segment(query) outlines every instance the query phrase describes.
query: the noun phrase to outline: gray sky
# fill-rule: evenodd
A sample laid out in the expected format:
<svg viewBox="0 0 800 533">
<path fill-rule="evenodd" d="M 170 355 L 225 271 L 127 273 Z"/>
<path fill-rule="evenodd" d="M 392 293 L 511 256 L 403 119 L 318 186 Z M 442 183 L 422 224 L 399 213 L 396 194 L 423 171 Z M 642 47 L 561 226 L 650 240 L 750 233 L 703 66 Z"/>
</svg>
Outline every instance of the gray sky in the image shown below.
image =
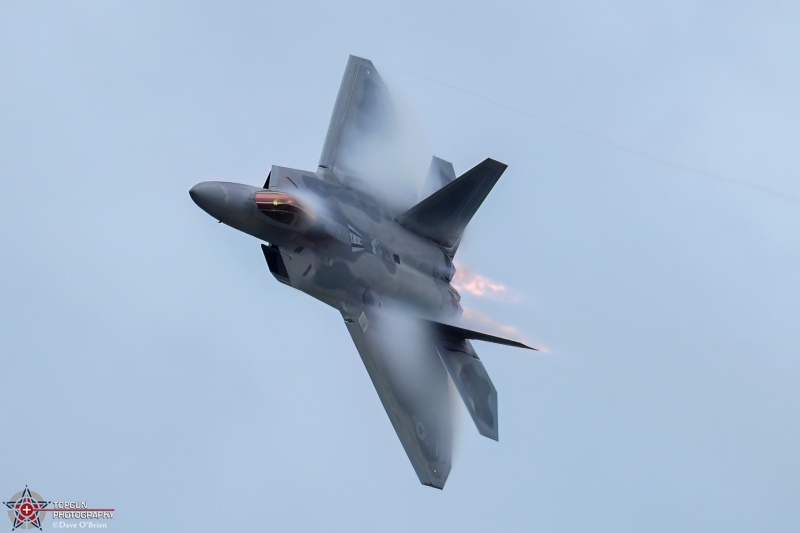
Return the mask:
<svg viewBox="0 0 800 533">
<path fill-rule="evenodd" d="M 6 429 L 0 443 L 0 496 L 4 501 L 27 484 L 48 499 L 82 500 L 118 509 L 111 526 L 118 531 L 348 530 L 573 531 L 796 531 L 800 526 L 800 362 L 798 358 L 800 282 L 800 97 L 800 11 L 795 3 L 665 2 L 561 3 L 501 2 L 308 3 L 18 2 L 0 1 L 0 213 L 4 222 L 0 238 L 0 337 Z M 272 279 L 255 240 L 210 220 L 186 194 L 193 183 L 215 179 L 261 184 L 272 164 L 315 170 L 343 70 L 349 53 L 370 58 L 416 112 L 430 146 L 461 173 L 489 155 L 510 167 L 477 215 L 457 257 L 463 265 L 510 286 L 516 301 L 464 300 L 550 350 L 542 355 L 475 343 L 500 394 L 501 442 L 481 438 L 463 413 L 454 469 L 443 493 L 419 485 L 337 312 Z M 778 191 L 778 195 L 708 177 L 708 173 Z"/>
</svg>

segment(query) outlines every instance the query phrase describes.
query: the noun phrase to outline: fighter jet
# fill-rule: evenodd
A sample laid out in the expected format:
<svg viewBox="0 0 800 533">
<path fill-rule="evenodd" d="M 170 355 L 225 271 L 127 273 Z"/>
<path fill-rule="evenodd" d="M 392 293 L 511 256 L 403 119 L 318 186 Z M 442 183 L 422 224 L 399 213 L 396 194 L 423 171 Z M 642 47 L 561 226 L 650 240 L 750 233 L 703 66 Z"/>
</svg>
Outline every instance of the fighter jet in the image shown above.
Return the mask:
<svg viewBox="0 0 800 533">
<path fill-rule="evenodd" d="M 481 331 L 463 320 L 459 294 L 451 284 L 455 271 L 453 260 L 467 225 L 506 168 L 506 164 L 488 158 L 456 179 L 453 164 L 433 156 L 424 188 L 433 192 L 420 201 L 408 195 L 400 182 L 396 188 L 375 185 L 390 172 L 373 163 L 384 158 L 379 146 L 391 145 L 399 117 L 387 88 L 371 61 L 353 56 L 349 57 L 317 169 L 312 171 L 273 166 L 263 187 L 225 182 L 202 182 L 188 192 L 197 205 L 218 221 L 263 241 L 261 248 L 270 272 L 280 282 L 305 293 L 339 311 L 392 424 L 421 483 L 442 490 L 451 469 L 453 405 L 449 381 L 453 383 L 481 435 L 498 440 L 497 392 L 471 343 L 471 339 L 533 349 L 516 340 Z"/>
</svg>

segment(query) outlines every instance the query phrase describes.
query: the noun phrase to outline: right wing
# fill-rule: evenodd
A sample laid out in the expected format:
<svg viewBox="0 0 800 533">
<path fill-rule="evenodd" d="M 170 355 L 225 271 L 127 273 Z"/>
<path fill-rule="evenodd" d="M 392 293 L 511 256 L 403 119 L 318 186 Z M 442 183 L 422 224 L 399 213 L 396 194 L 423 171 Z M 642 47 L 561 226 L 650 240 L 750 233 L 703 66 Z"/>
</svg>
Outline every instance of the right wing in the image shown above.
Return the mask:
<svg viewBox="0 0 800 533">
<path fill-rule="evenodd" d="M 434 343 L 413 342 L 425 337 L 403 329 L 408 325 L 405 320 L 421 323 L 411 318 L 406 319 L 379 312 L 372 307 L 348 308 L 342 312 L 345 323 L 392 424 L 422 484 L 442 489 L 451 469 L 452 431 L 452 416 L 447 373 Z"/>
</svg>

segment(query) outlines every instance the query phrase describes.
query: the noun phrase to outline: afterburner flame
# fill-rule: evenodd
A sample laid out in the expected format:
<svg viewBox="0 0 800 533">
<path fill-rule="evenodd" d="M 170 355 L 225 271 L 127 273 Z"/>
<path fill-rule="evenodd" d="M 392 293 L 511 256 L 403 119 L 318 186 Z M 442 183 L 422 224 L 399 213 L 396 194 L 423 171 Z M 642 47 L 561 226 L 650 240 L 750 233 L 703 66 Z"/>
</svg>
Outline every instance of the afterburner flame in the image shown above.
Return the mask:
<svg viewBox="0 0 800 533">
<path fill-rule="evenodd" d="M 518 296 L 511 291 L 507 286 L 499 282 L 493 280 L 483 275 L 468 269 L 458 262 L 454 262 L 454 265 L 457 269 L 451 283 L 460 292 L 464 292 L 476 296 L 505 301 L 519 300 Z"/>
<path fill-rule="evenodd" d="M 487 333 L 491 333 L 515 337 L 519 337 L 519 332 L 515 327 L 499 323 L 487 315 L 470 308 L 463 308 L 462 319 L 466 322 L 478 326 Z"/>
</svg>

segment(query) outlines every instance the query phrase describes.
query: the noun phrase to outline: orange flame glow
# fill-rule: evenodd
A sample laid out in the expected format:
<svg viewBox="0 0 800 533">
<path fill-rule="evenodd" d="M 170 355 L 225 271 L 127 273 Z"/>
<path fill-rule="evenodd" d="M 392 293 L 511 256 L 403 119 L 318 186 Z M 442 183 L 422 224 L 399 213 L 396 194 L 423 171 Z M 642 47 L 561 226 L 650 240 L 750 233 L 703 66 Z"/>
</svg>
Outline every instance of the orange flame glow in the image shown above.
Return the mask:
<svg viewBox="0 0 800 533">
<path fill-rule="evenodd" d="M 462 319 L 467 323 L 479 326 L 481 330 L 491 333 L 514 337 L 519 337 L 519 332 L 515 327 L 499 323 L 487 315 L 470 308 L 463 308 Z"/>
<path fill-rule="evenodd" d="M 474 296 L 485 297 L 496 300 L 509 301 L 515 301 L 519 299 L 517 295 L 511 292 L 507 286 L 499 282 L 493 280 L 483 275 L 468 269 L 458 262 L 453 262 L 457 270 L 452 280 L 452 285 L 460 292 L 465 292 Z"/>
</svg>

